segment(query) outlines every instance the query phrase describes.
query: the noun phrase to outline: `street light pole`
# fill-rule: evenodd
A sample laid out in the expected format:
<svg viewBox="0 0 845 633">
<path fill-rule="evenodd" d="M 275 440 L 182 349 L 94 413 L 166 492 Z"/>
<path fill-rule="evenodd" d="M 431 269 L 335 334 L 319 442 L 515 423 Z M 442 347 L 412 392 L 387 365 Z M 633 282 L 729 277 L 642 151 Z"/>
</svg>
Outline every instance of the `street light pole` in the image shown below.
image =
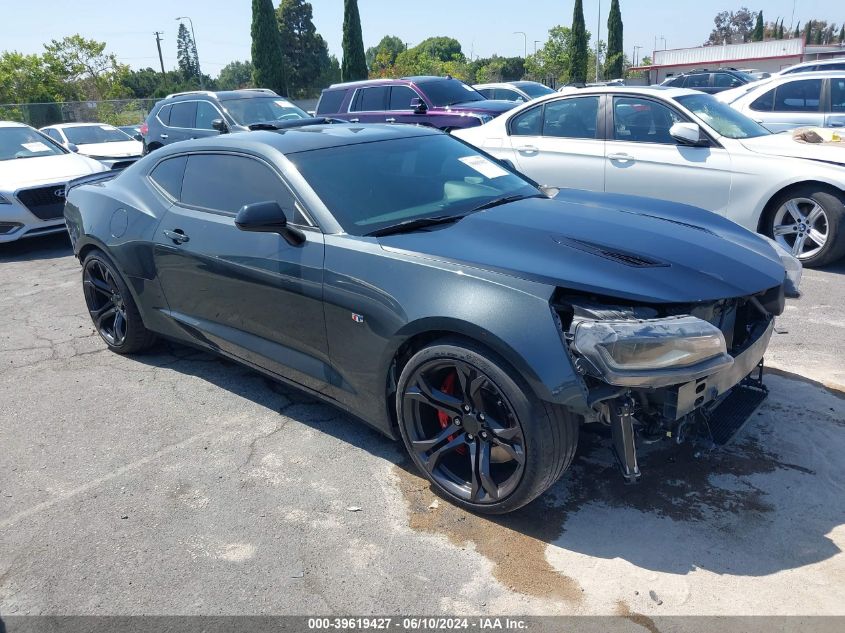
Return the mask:
<svg viewBox="0 0 845 633">
<path fill-rule="evenodd" d="M 524 58 L 527 58 L 527 35 L 526 33 L 521 31 L 516 31 L 518 32 L 513 32 L 513 34 L 520 34 L 523 36 L 524 42 Z"/>
<path fill-rule="evenodd" d="M 633 59 L 634 64 L 633 62 L 634 67 L 638 67 L 639 64 L 638 51 L 644 47 L 635 45 L 633 48 L 634 48 Z"/>
<path fill-rule="evenodd" d="M 537 51 L 537 44 L 541 42 L 541 40 L 534 40 L 534 53 L 536 57 Z"/>
<path fill-rule="evenodd" d="M 600 52 L 600 42 L 601 20 L 601 0 L 599 0 L 598 3 L 597 33 L 596 40 L 596 82 L 600 81 L 599 80 L 600 66 L 599 56 Z"/>
<path fill-rule="evenodd" d="M 191 18 L 187 16 L 182 16 L 175 19 L 178 21 L 185 19 L 189 21 L 193 43 L 194 54 L 197 64 L 197 70 L 199 77 L 200 87 L 203 91 L 205 89 L 204 80 L 200 66 L 195 34 L 193 24 Z"/>
</svg>

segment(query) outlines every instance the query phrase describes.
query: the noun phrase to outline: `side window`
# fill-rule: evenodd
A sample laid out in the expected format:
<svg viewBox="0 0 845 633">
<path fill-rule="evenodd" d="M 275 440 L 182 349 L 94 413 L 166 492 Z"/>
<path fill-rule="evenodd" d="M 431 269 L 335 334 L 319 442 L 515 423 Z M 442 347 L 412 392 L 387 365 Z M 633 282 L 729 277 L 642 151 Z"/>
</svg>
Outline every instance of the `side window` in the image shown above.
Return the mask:
<svg viewBox="0 0 845 633">
<path fill-rule="evenodd" d="M 650 100 L 630 97 L 614 97 L 613 102 L 614 130 L 614 140 L 620 141 L 668 144 L 677 144 L 668 132 L 673 124 L 684 120 L 678 114 L 666 106 Z"/>
<path fill-rule="evenodd" d="M 509 123 L 509 130 L 511 135 L 516 136 L 541 136 L 543 121 L 543 106 L 541 105 L 529 109 L 515 116 Z"/>
<path fill-rule="evenodd" d="M 493 99 L 494 90 L 491 88 L 481 88 L 483 89 L 478 89 L 478 92 L 486 99 Z"/>
<path fill-rule="evenodd" d="M 45 131 L 48 136 L 55 141 L 59 143 L 64 143 L 64 141 L 59 133 L 56 129 L 49 129 Z"/>
<path fill-rule="evenodd" d="M 243 156 L 223 154 L 195 154 L 189 156 L 183 181 L 180 199 L 183 204 L 234 215 L 246 204 L 274 200 L 289 214 L 289 218 L 292 223 L 302 224 L 304 220 L 296 209 L 294 198 L 279 176 L 265 164 L 255 159 Z"/>
<path fill-rule="evenodd" d="M 722 88 L 727 86 L 727 88 L 740 86 L 743 83 L 736 77 L 728 73 L 716 73 L 714 76 L 714 86 Z"/>
<path fill-rule="evenodd" d="M 597 119 L 599 104 L 599 96 L 575 97 L 546 103 L 542 135 L 548 137 L 595 139 L 597 130 Z"/>
<path fill-rule="evenodd" d="M 182 102 L 176 103 L 171 106 L 171 111 L 169 123 L 169 127 L 182 128 L 193 128 L 195 119 L 196 107 L 197 103 L 194 101 L 189 102 Z"/>
<path fill-rule="evenodd" d="M 710 82 L 710 73 L 695 73 L 687 76 L 685 85 L 684 87 L 693 89 L 705 87 L 708 87 Z"/>
<path fill-rule="evenodd" d="M 830 80 L 831 104 L 831 111 L 835 113 L 841 113 L 845 112 L 845 79 L 834 78 Z"/>
<path fill-rule="evenodd" d="M 156 116 L 164 125 L 169 126 L 169 122 L 172 105 L 164 105 L 159 111 Z"/>
<path fill-rule="evenodd" d="M 390 90 L 390 101 L 388 109 L 392 111 L 407 110 L 412 110 L 411 104 L 411 100 L 420 96 L 412 89 L 406 86 L 393 86 Z"/>
<path fill-rule="evenodd" d="M 793 81 L 783 84 L 776 88 L 774 110 L 781 112 L 817 112 L 819 108 L 822 80 L 818 79 Z"/>
<path fill-rule="evenodd" d="M 222 118 L 221 113 L 211 104 L 207 102 L 197 102 L 196 107 L 196 121 L 193 127 L 196 129 L 213 130 L 212 121 Z"/>
<path fill-rule="evenodd" d="M 756 111 L 767 112 L 772 111 L 774 104 L 775 89 L 773 89 L 768 91 L 751 103 L 750 109 Z"/>
<path fill-rule="evenodd" d="M 178 200 L 181 194 L 182 184 L 187 159 L 184 155 L 164 160 L 157 165 L 152 171 L 149 176 L 153 181 L 174 199 Z"/>
<path fill-rule="evenodd" d="M 512 101 L 516 101 L 521 102 L 525 100 L 516 92 L 512 90 L 500 88 L 495 91 L 493 99 Z"/>
<path fill-rule="evenodd" d="M 346 91 L 344 90 L 325 90 L 322 93 L 316 109 L 316 114 L 332 114 L 339 113 Z"/>
<path fill-rule="evenodd" d="M 382 111 L 386 110 L 388 87 L 374 87 L 361 89 L 356 97 L 352 110 L 364 112 L 373 111 Z"/>
</svg>

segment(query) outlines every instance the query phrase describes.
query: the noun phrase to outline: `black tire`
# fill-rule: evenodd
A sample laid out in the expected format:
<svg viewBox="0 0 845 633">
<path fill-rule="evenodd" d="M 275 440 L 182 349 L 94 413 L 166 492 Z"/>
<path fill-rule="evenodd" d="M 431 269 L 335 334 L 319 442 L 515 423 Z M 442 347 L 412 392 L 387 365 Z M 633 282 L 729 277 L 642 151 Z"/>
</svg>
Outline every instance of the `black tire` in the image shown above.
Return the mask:
<svg viewBox="0 0 845 633">
<path fill-rule="evenodd" d="M 535 499 L 555 483 L 572 462 L 578 443 L 579 418 L 563 408 L 540 400 L 522 379 L 503 359 L 473 342 L 450 338 L 434 342 L 412 356 L 402 370 L 397 390 L 397 417 L 402 438 L 412 460 L 441 496 L 464 509 L 483 514 L 502 514 L 518 509 Z M 487 465 L 486 479 L 480 475 L 483 462 Z M 450 370 L 455 374 L 449 391 Z"/>
<path fill-rule="evenodd" d="M 130 354 L 140 352 L 152 346 L 156 340 L 156 335 L 146 328 L 133 297 L 117 269 L 103 251 L 95 250 L 87 254 L 83 262 L 83 289 L 87 307 L 96 331 L 112 351 L 121 354 Z"/>
<path fill-rule="evenodd" d="M 837 261 L 845 255 L 845 195 L 830 188 L 808 184 L 795 187 L 774 197 L 768 206 L 763 231 L 768 236 L 777 240 L 788 250 L 795 246 L 797 240 L 804 238 L 802 252 L 798 256 L 804 267 L 821 267 Z M 810 212 L 813 202 L 823 210 L 822 216 L 812 225 L 808 225 L 794 217 L 786 210 L 786 205 L 792 201 L 797 202 L 796 206 L 801 213 Z M 826 242 L 820 249 L 809 235 L 809 228 L 826 231 Z M 780 236 L 776 236 L 776 227 L 783 227 L 792 232 Z"/>
</svg>

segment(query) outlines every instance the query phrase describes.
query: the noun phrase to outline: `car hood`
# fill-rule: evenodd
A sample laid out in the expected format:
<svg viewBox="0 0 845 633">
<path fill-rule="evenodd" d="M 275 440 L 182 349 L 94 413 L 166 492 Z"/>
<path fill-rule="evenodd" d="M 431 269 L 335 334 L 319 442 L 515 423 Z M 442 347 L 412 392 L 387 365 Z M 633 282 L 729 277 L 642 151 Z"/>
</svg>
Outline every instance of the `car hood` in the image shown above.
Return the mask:
<svg viewBox="0 0 845 633">
<path fill-rule="evenodd" d="M 106 169 L 103 165 L 91 159 L 72 153 L 67 154 L 0 161 L 0 190 L 8 191 L 50 183 L 63 182 L 81 176 L 99 172 Z"/>
<path fill-rule="evenodd" d="M 647 303 L 686 303 L 746 296 L 783 284 L 785 271 L 774 249 L 758 236 L 721 217 L 700 209 L 643 198 L 564 190 L 554 200 L 537 198 L 520 201 L 473 214 L 454 224 L 427 231 L 378 238 L 383 248 L 419 256 L 456 262 L 572 290 Z"/>
<path fill-rule="evenodd" d="M 136 140 L 102 143 L 82 144 L 78 146 L 79 153 L 87 156 L 105 158 L 122 158 L 136 156 L 141 156 L 143 149 L 142 143 Z"/>
<path fill-rule="evenodd" d="M 453 104 L 442 109 L 447 111 L 464 112 L 474 112 L 487 113 L 497 115 L 515 108 L 520 103 L 515 101 L 495 100 L 484 100 L 482 101 L 477 101 Z"/>
<path fill-rule="evenodd" d="M 741 144 L 748 149 L 757 153 L 776 156 L 797 158 L 836 163 L 845 166 L 845 143 L 823 143 L 817 144 L 796 142 L 793 138 L 791 132 L 776 134 L 741 140 Z M 836 128 L 837 132 L 841 133 L 841 129 Z"/>
</svg>

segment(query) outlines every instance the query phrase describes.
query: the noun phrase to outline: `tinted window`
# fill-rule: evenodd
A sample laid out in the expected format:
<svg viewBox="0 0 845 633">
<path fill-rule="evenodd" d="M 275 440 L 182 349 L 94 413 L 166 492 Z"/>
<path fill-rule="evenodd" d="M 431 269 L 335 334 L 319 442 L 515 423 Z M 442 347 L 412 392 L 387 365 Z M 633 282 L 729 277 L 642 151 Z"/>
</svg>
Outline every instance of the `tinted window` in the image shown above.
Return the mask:
<svg viewBox="0 0 845 633">
<path fill-rule="evenodd" d="M 845 79 L 830 79 L 831 103 L 831 111 L 839 113 L 845 112 Z"/>
<path fill-rule="evenodd" d="M 406 86 L 392 86 L 390 93 L 390 99 L 389 110 L 412 110 L 411 100 L 419 97 L 415 91 Z"/>
<path fill-rule="evenodd" d="M 197 105 L 196 118 L 196 122 L 193 127 L 196 129 L 213 130 L 212 121 L 222 118 L 221 114 L 214 106 L 207 102 L 198 102 Z"/>
<path fill-rule="evenodd" d="M 321 95 L 319 102 L 316 109 L 316 114 L 326 114 L 339 113 L 343 99 L 346 93 L 346 90 L 324 90 Z"/>
<path fill-rule="evenodd" d="M 456 79 L 437 79 L 418 82 L 417 85 L 426 95 L 435 107 L 442 107 L 461 103 L 485 100 L 483 96 L 471 87 Z"/>
<path fill-rule="evenodd" d="M 193 128 L 194 124 L 196 108 L 196 102 L 181 102 L 172 105 L 169 124 L 170 127 L 185 128 Z"/>
<path fill-rule="evenodd" d="M 818 79 L 794 81 L 781 85 L 776 89 L 774 107 L 774 111 L 787 112 L 817 112 L 819 108 L 822 80 Z"/>
<path fill-rule="evenodd" d="M 667 144 L 677 144 L 668 132 L 672 125 L 683 120 L 679 115 L 669 108 L 659 103 L 645 99 L 622 97 L 614 97 L 613 102 L 614 126 L 614 139 L 618 141 L 641 142 Z"/>
<path fill-rule="evenodd" d="M 685 76 L 680 76 L 678 77 L 671 77 L 664 80 L 661 85 L 675 87 L 683 87 Z"/>
<path fill-rule="evenodd" d="M 845 70 L 845 63 L 832 63 L 830 64 L 823 64 L 818 67 L 819 70 L 829 71 L 838 70 L 838 71 Z"/>
<path fill-rule="evenodd" d="M 256 123 L 303 119 L 309 117 L 307 113 L 286 99 L 277 96 L 265 97 L 261 96 L 224 100 L 222 104 L 233 118 L 242 125 L 248 125 Z"/>
<path fill-rule="evenodd" d="M 373 87 L 359 90 L 353 106 L 353 111 L 381 111 L 386 110 L 388 87 Z"/>
<path fill-rule="evenodd" d="M 49 137 L 56 141 L 60 143 L 64 142 L 59 132 L 55 129 L 49 129 L 44 131 Z"/>
<path fill-rule="evenodd" d="M 217 154 L 196 154 L 189 156 L 182 187 L 180 199 L 184 204 L 222 212 L 234 215 L 243 206 L 250 203 L 274 200 L 289 214 L 294 211 L 294 199 L 278 175 L 266 165 L 254 159 L 241 156 Z M 294 221 L 301 222 L 298 218 L 290 218 Z"/>
<path fill-rule="evenodd" d="M 541 135 L 543 120 L 543 106 L 538 106 L 529 109 L 515 116 L 510 122 L 510 134 L 517 136 L 537 136 Z"/>
<path fill-rule="evenodd" d="M 494 89 L 490 88 L 484 88 L 482 89 L 478 89 L 478 92 L 486 99 L 493 99 Z"/>
<path fill-rule="evenodd" d="M 709 86 L 710 78 L 710 73 L 700 73 L 686 76 L 686 82 L 684 87 L 694 89 L 696 88 L 707 87 Z"/>
<path fill-rule="evenodd" d="M 171 110 L 171 105 L 165 105 L 158 111 L 157 118 L 165 125 L 169 125 L 169 121 Z"/>
<path fill-rule="evenodd" d="M 717 87 L 736 87 L 745 84 L 737 77 L 728 73 L 716 73 L 714 76 L 714 85 Z"/>
<path fill-rule="evenodd" d="M 186 161 L 185 155 L 161 161 L 150 174 L 151 179 L 174 199 L 179 199 L 181 192 L 182 184 Z"/>
<path fill-rule="evenodd" d="M 773 89 L 768 91 L 751 103 L 750 108 L 755 111 L 772 111 L 774 104 L 775 89 Z"/>
<path fill-rule="evenodd" d="M 543 136 L 555 137 L 592 139 L 596 138 L 599 97 L 595 96 L 564 99 L 547 103 L 545 107 L 543 130 Z"/>
<path fill-rule="evenodd" d="M 554 93 L 555 91 L 542 84 L 534 82 L 521 82 L 516 84 L 522 91 L 529 95 L 529 97 L 534 98 L 548 94 Z"/>
<path fill-rule="evenodd" d="M 523 97 L 520 94 L 513 90 L 500 88 L 494 91 L 494 99 L 512 101 L 524 101 Z"/>
</svg>

